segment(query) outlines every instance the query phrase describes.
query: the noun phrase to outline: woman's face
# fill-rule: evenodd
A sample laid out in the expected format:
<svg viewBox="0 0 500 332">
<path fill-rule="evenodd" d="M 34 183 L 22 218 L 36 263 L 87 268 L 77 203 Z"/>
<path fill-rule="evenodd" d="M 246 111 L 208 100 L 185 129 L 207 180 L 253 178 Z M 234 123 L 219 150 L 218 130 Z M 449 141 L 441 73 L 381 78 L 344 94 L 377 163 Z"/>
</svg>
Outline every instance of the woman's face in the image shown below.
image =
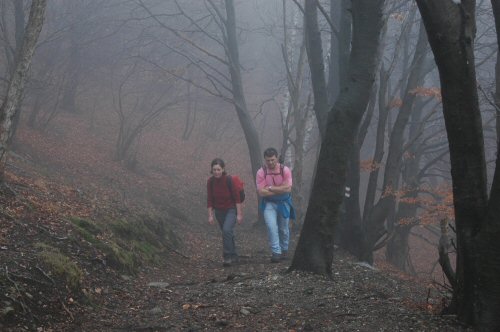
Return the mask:
<svg viewBox="0 0 500 332">
<path fill-rule="evenodd" d="M 216 164 L 217 165 L 213 165 L 212 169 L 212 173 L 214 177 L 219 178 L 221 177 L 224 170 L 221 166 Z"/>
</svg>

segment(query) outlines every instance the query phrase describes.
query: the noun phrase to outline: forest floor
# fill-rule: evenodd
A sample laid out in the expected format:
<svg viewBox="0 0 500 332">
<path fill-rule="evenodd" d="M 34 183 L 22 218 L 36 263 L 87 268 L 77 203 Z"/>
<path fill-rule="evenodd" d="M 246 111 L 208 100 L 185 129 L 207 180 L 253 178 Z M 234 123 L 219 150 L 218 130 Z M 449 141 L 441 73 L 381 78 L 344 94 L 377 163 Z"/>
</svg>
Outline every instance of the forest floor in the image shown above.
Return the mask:
<svg viewBox="0 0 500 332">
<path fill-rule="evenodd" d="M 96 249 L 90 246 L 78 245 L 69 240 L 72 230 L 68 225 L 39 214 L 45 211 L 39 211 L 22 220 L 3 216 L 1 245 L 3 318 L 0 327 L 4 331 L 288 331 L 467 331 L 453 317 L 436 315 L 441 299 L 438 292 L 430 291 L 426 283 L 386 269 L 380 270 L 359 264 L 342 250 L 336 250 L 332 279 L 301 272 L 287 272 L 288 262 L 270 263 L 265 231 L 248 223 L 237 227 L 237 243 L 242 260 L 232 267 L 222 267 L 220 256 L 221 241 L 218 228 L 200 223 L 199 227 L 184 235 L 184 247 L 164 252 L 160 263 L 155 266 L 143 265 L 135 275 L 119 272 L 103 264 Z M 83 292 L 71 290 L 39 264 L 35 243 L 41 241 L 68 248 L 77 264 L 85 267 Z M 15 209 L 14 201 L 4 198 L 2 204 Z M 63 204 L 57 198 L 53 204 Z"/>
<path fill-rule="evenodd" d="M 239 243 L 244 248 L 240 264 L 227 268 L 222 267 L 220 261 L 208 254 L 213 244 L 208 244 L 202 255 L 194 259 L 181 257 L 175 254 L 168 259 L 172 268 L 144 271 L 138 278 L 113 285 L 99 301 L 99 309 L 85 312 L 78 322 L 78 327 L 86 331 L 289 331 L 467 331 L 450 316 L 438 316 L 428 311 L 429 303 L 437 299 L 428 299 L 425 287 L 410 279 L 404 280 L 383 271 L 374 270 L 358 264 L 341 250 L 336 252 L 333 279 L 301 272 L 287 272 L 287 263 L 270 263 L 263 239 L 265 235 L 258 232 L 241 234 Z"/>
<path fill-rule="evenodd" d="M 109 245 L 112 239 L 107 231 L 97 232 L 95 238 L 76 232 L 72 219 L 104 220 L 142 214 L 151 209 L 144 201 L 134 198 L 128 200 L 121 190 L 120 200 L 113 189 L 125 178 L 136 187 L 146 186 L 151 192 L 156 179 L 145 180 L 139 176 L 125 176 L 117 169 L 109 169 L 108 174 L 98 179 L 97 171 L 84 171 L 81 164 L 68 164 L 56 171 L 40 167 L 36 151 L 26 146 L 12 155 L 8 165 L 7 184 L 0 196 L 0 331 L 299 331 L 469 331 L 450 316 L 437 315 L 447 295 L 426 281 L 408 276 L 381 264 L 374 268 L 361 264 L 340 249 L 336 249 L 331 278 L 300 272 L 287 272 L 290 261 L 271 263 L 265 230 L 248 220 L 236 227 L 236 241 L 241 259 L 239 264 L 223 268 L 221 260 L 221 237 L 218 227 L 207 225 L 204 204 L 194 204 L 186 199 L 178 201 L 168 199 L 161 201 L 176 234 L 175 245 L 165 245 L 154 263 L 138 262 L 136 270 L 127 272 L 113 267 L 104 250 L 95 242 L 96 238 Z M 68 266 L 77 266 L 75 274 L 58 272 L 54 264 L 50 267 L 40 254 L 48 250 Z M 47 149 L 57 156 L 56 143 L 46 143 Z M 77 180 L 75 174 L 97 177 Z M 291 253 L 298 238 L 294 232 Z M 56 157 L 50 166 L 63 161 Z M 73 175 L 73 180 L 68 183 L 66 175 Z M 194 197 L 200 202 L 204 197 Z"/>
</svg>

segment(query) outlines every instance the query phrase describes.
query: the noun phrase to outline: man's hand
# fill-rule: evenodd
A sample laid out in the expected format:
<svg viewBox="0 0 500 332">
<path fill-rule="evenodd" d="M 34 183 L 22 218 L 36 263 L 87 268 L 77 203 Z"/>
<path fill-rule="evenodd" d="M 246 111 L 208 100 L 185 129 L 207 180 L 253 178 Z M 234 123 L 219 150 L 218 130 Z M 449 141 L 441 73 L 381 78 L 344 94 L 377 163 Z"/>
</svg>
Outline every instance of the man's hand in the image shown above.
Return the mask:
<svg viewBox="0 0 500 332">
<path fill-rule="evenodd" d="M 237 217 L 237 223 L 240 224 L 243 222 L 243 216 L 242 214 L 238 214 Z"/>
<path fill-rule="evenodd" d="M 214 224 L 214 219 L 212 215 L 209 215 L 208 219 L 208 223 L 212 225 Z"/>
<path fill-rule="evenodd" d="M 259 196 L 264 197 L 271 196 L 275 194 L 269 190 L 268 191 L 268 187 L 265 187 L 263 188 L 258 191 Z"/>
</svg>

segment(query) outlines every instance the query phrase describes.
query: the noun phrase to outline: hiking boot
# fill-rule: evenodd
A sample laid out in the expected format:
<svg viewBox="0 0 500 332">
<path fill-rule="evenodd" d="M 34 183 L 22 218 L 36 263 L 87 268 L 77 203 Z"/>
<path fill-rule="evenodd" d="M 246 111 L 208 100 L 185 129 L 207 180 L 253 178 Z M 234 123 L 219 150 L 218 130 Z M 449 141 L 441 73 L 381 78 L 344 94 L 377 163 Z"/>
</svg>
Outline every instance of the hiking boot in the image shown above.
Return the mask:
<svg viewBox="0 0 500 332">
<path fill-rule="evenodd" d="M 230 267 L 232 264 L 232 260 L 230 259 L 224 259 L 223 262 L 223 266 L 226 267 Z"/>
<path fill-rule="evenodd" d="M 279 263 L 281 260 L 281 254 L 273 253 L 271 257 L 271 263 Z"/>
<path fill-rule="evenodd" d="M 287 260 L 289 259 L 288 255 L 288 251 L 282 251 L 280 258 L 282 260 Z"/>
</svg>

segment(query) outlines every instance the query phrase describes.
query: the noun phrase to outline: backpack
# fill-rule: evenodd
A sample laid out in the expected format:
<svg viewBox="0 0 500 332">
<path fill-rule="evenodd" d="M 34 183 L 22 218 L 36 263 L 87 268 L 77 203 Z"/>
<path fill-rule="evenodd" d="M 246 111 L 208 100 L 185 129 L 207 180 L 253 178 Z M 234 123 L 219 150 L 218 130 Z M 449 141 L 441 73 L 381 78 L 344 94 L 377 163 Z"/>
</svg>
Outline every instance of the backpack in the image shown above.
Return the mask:
<svg viewBox="0 0 500 332">
<path fill-rule="evenodd" d="M 226 183 L 231 194 L 231 196 L 233 200 L 234 203 L 235 201 L 235 200 L 232 194 L 233 192 L 233 180 L 231 176 L 227 174 L 226 179 Z M 246 197 L 244 189 L 244 185 L 242 181 L 237 181 L 241 184 L 241 188 L 237 188 L 240 190 L 238 191 L 240 198 L 240 202 L 243 203 Z M 214 188 L 213 181 L 213 177 L 211 177 L 210 182 L 212 194 L 212 198 L 213 196 L 213 186 Z"/>
<path fill-rule="evenodd" d="M 285 167 L 281 162 L 280 165 L 280 171 L 279 176 L 280 174 L 283 178 L 284 174 L 284 167 Z M 264 172 L 264 177 L 267 177 L 268 173 L 267 172 L 267 168 L 266 166 L 262 166 L 262 168 Z M 279 175 L 278 174 L 271 173 L 271 174 L 275 175 Z"/>
</svg>

